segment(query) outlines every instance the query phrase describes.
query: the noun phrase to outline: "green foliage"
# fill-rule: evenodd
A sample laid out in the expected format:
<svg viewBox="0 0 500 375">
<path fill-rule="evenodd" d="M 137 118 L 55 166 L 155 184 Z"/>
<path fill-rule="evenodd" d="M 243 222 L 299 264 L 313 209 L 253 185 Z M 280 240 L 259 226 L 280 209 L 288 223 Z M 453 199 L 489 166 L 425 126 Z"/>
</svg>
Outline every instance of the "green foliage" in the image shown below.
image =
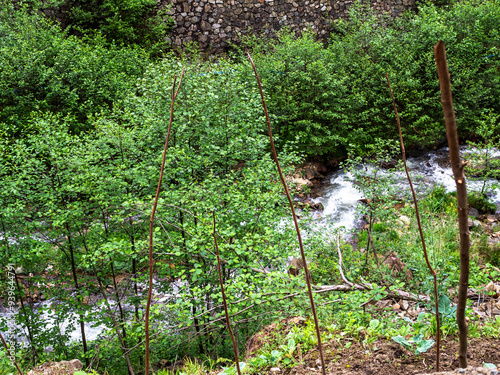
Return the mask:
<svg viewBox="0 0 500 375">
<path fill-rule="evenodd" d="M 136 45 L 148 49 L 154 56 L 166 50 L 169 46 L 164 40 L 167 33 L 174 25 L 172 17 L 167 15 L 167 8 L 163 7 L 158 10 L 158 2 L 154 0 L 85 0 L 81 1 L 69 0 L 64 0 L 62 6 L 68 10 L 65 21 L 65 26 L 69 28 L 70 33 L 91 38 L 101 35 L 105 38 L 108 44 L 127 45 Z"/>
<path fill-rule="evenodd" d="M 269 98 L 268 105 L 273 116 L 275 132 L 280 135 L 280 143 L 295 142 L 307 155 L 314 156 L 325 154 L 344 155 L 354 149 L 363 149 L 377 138 L 396 139 L 397 133 L 392 104 L 384 74 L 389 73 L 401 120 L 405 142 L 408 148 L 422 148 L 442 143 L 446 138 L 433 51 L 434 44 L 440 39 L 445 41 L 453 86 L 453 96 L 460 136 L 467 137 L 478 133 L 477 128 L 485 113 L 497 117 L 500 111 L 497 98 L 500 94 L 500 69 L 498 25 L 500 21 L 498 0 L 481 1 L 471 0 L 458 2 L 445 10 L 429 4 L 420 4 L 417 15 L 409 14 L 392 21 L 372 15 L 369 10 L 359 5 L 351 7 L 349 21 L 340 20 L 333 25 L 334 33 L 326 48 L 308 32 L 298 39 L 287 32 L 282 33 L 277 42 L 262 43 L 251 39 L 248 44 L 255 49 L 253 54 Z"/>
<path fill-rule="evenodd" d="M 468 143 L 470 147 L 467 153 L 464 154 L 464 159 L 467 161 L 466 170 L 469 180 L 482 182 L 481 186 L 475 197 L 469 197 L 469 205 L 476 208 L 481 211 L 486 212 L 493 210 L 493 212 L 497 209 L 484 198 L 484 194 L 499 188 L 498 181 L 500 177 L 500 158 L 495 155 L 500 145 L 500 114 L 496 114 L 491 111 L 485 110 L 478 122 L 479 122 L 476 132 L 480 140 L 470 141 Z M 477 204 L 480 208 L 471 203 L 471 199 Z M 484 199 L 482 203 L 477 201 Z"/>
<path fill-rule="evenodd" d="M 359 155 L 352 155 L 344 165 L 346 169 L 350 174 L 355 187 L 360 191 L 367 203 L 358 205 L 359 213 L 363 214 L 368 224 L 366 240 L 364 236 L 361 238 L 367 242 L 362 244 L 365 248 L 365 269 L 367 264 L 370 248 L 376 257 L 378 245 L 376 239 L 379 233 L 386 232 L 386 227 L 383 223 L 376 224 L 377 220 L 385 222 L 391 219 L 395 219 L 395 211 L 392 207 L 401 200 L 403 196 L 399 187 L 396 183 L 396 175 L 385 167 L 389 166 L 393 168 L 398 167 L 399 163 L 395 158 L 398 152 L 393 142 L 376 139 L 373 145 L 367 145 L 367 152 Z M 391 231 L 387 231 L 389 236 L 394 239 L 398 239 L 398 233 Z M 383 252 L 385 254 L 386 247 Z"/>
<path fill-rule="evenodd" d="M 419 206 L 424 210 L 436 214 L 444 213 L 455 207 L 456 203 L 456 196 L 451 193 L 446 193 L 446 190 L 444 186 L 437 186 L 427 195 L 419 202 Z"/>
<path fill-rule="evenodd" d="M 408 340 L 401 336 L 396 336 L 391 339 L 408 349 L 413 350 L 417 356 L 418 355 L 427 351 L 434 345 L 435 341 L 431 339 L 432 340 L 423 340 L 423 335 L 419 334 L 414 336 Z"/>
<path fill-rule="evenodd" d="M 112 46 L 104 47 L 102 39 L 97 38 L 91 42 L 84 42 L 74 37 L 69 37 L 57 26 L 37 14 L 30 14 L 26 8 L 15 9 L 6 2 L 1 6 L 0 17 L 0 52 L 1 56 L 0 69 L 2 73 L 0 80 L 0 122 L 2 126 L 2 133 L 12 137 L 18 137 L 30 131 L 30 125 L 32 118 L 42 112 L 50 112 L 59 114 L 64 117 L 68 127 L 74 132 L 90 129 L 90 118 L 93 114 L 111 109 L 116 100 L 125 96 L 133 89 L 136 78 L 142 74 L 147 63 L 148 54 L 138 49 Z"/>
<path fill-rule="evenodd" d="M 488 199 L 485 195 L 478 191 L 473 191 L 467 194 L 467 198 L 469 207 L 475 208 L 481 213 L 495 213 L 497 208 L 495 204 Z"/>
<path fill-rule="evenodd" d="M 9 357 L 8 354 L 4 348 L 0 348 L 0 375 L 9 375 L 15 372 L 16 370 L 11 362 Z"/>
<path fill-rule="evenodd" d="M 498 267 L 500 264 L 500 245 L 497 243 L 492 243 L 490 244 L 488 240 L 490 238 L 486 235 L 482 235 L 474 244 L 474 248 L 484 261 Z"/>
<path fill-rule="evenodd" d="M 223 366 L 223 371 L 218 374 L 219 375 L 234 375 L 238 374 L 237 370 L 236 365 L 233 367 L 228 367 L 224 368 Z M 246 366 L 246 363 L 244 362 L 239 362 L 239 367 L 242 372 Z"/>
</svg>

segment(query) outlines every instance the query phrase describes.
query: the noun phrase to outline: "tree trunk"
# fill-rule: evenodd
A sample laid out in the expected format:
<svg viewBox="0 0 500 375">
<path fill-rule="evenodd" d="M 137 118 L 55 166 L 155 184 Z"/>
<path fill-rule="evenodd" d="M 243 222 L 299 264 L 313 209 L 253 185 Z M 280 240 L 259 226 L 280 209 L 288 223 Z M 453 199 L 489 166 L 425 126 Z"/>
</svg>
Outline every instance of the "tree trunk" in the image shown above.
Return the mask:
<svg viewBox="0 0 500 375">
<path fill-rule="evenodd" d="M 434 47 L 435 56 L 440 83 L 441 95 L 441 99 L 445 120 L 450 157 L 451 164 L 456 184 L 457 192 L 458 219 L 460 234 L 460 274 L 458 294 L 457 315 L 457 320 L 459 332 L 459 364 L 461 368 L 467 368 L 467 338 L 468 330 L 465 313 L 466 305 L 469 276 L 469 251 L 470 243 L 469 238 L 467 193 L 464 169 L 465 163 L 460 159 L 459 145 L 452 99 L 450 77 L 448 70 L 445 48 L 443 41 L 439 41 Z"/>
</svg>

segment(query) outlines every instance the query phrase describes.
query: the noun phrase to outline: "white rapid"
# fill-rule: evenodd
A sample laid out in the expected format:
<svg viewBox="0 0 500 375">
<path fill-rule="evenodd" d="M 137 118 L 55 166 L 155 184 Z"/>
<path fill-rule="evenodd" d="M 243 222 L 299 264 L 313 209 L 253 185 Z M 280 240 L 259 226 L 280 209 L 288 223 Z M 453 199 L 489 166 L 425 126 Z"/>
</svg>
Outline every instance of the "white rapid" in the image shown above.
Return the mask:
<svg viewBox="0 0 500 375">
<path fill-rule="evenodd" d="M 356 207 L 359 200 L 363 198 L 362 194 L 355 186 L 352 175 L 342 170 L 338 170 L 326 178 L 320 197 L 313 199 L 314 203 L 322 203 L 324 209 L 321 213 L 317 212 L 312 215 L 318 222 L 316 227 L 343 228 L 348 231 L 356 227 L 360 220 L 359 214 L 357 214 Z M 419 196 L 424 196 L 429 190 L 436 186 L 441 185 L 449 192 L 455 191 L 456 187 L 451 168 L 448 161 L 448 149 L 445 148 L 429 152 L 421 156 L 408 158 L 408 165 L 412 179 Z M 393 172 L 389 170 L 380 170 L 379 176 L 391 173 L 395 178 L 395 183 L 403 195 L 410 192 L 405 173 L 399 172 Z M 468 191 L 481 190 L 484 181 L 475 180 L 466 176 Z M 486 189 L 488 197 L 500 208 L 500 189 L 493 190 Z M 469 148 L 461 147 L 462 154 L 470 152 Z M 487 179 L 486 184 L 490 186 L 497 181 Z M 500 157 L 500 150 L 494 150 L 493 156 Z M 368 165 L 363 167 L 370 168 Z"/>
</svg>

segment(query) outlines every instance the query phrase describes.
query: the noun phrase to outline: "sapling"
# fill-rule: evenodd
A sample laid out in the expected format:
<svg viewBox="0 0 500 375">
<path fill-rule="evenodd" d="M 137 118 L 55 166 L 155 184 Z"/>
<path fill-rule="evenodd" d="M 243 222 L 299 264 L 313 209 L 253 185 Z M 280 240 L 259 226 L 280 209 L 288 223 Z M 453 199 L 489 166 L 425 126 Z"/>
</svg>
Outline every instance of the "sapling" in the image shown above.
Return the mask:
<svg viewBox="0 0 500 375">
<path fill-rule="evenodd" d="M 464 154 L 464 158 L 467 162 L 466 170 L 470 175 L 469 179 L 483 182 L 482 183 L 479 194 L 485 194 L 488 188 L 493 189 L 498 188 L 498 183 L 494 184 L 492 180 L 500 178 L 500 159 L 496 156 L 500 146 L 500 115 L 489 112 L 485 112 L 476 130 L 477 134 L 481 139 L 481 141 L 467 141 L 470 148 L 468 152 Z"/>
<path fill-rule="evenodd" d="M 366 150 L 363 154 L 350 156 L 344 167 L 352 176 L 355 188 L 359 190 L 363 195 L 365 204 L 360 206 L 361 212 L 365 214 L 367 218 L 367 237 L 365 267 L 366 267 L 370 245 L 376 261 L 377 261 L 377 253 L 373 236 L 373 227 L 377 220 L 387 218 L 393 214 L 392 206 L 400 199 L 400 190 L 396 183 L 396 175 L 393 173 L 386 173 L 383 166 L 394 165 L 396 146 L 390 141 L 385 141 L 377 138 L 373 145 L 368 145 Z"/>
<path fill-rule="evenodd" d="M 455 115 L 453 105 L 451 89 L 450 76 L 448 69 L 445 47 L 443 42 L 439 41 L 434 47 L 435 58 L 438 72 L 441 94 L 441 99 L 445 121 L 450 156 L 450 160 L 456 185 L 457 193 L 457 198 L 458 220 L 460 235 L 460 275 L 458 295 L 457 316 L 457 321 L 459 329 L 459 363 L 461 368 L 467 368 L 467 338 L 468 330 L 465 313 L 469 280 L 470 256 L 470 235 L 468 225 L 468 208 L 466 182 L 464 171 L 465 163 L 461 160 Z"/>
</svg>

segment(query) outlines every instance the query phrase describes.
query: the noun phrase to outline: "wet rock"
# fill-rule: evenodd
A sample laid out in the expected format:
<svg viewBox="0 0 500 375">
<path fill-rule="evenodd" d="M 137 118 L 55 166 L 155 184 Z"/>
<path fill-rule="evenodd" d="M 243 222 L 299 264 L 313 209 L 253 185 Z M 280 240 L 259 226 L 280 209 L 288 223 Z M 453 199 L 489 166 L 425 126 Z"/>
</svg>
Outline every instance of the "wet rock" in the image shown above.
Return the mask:
<svg viewBox="0 0 500 375">
<path fill-rule="evenodd" d="M 390 159 L 392 160 L 386 161 L 381 162 L 380 166 L 385 169 L 393 169 L 398 165 L 399 161 L 395 159 Z"/>
<path fill-rule="evenodd" d="M 324 209 L 323 204 L 319 202 L 316 203 L 311 200 L 312 199 L 307 199 L 303 202 L 301 202 L 303 206 L 307 206 L 308 207 L 312 210 L 319 211 L 323 211 Z"/>
<path fill-rule="evenodd" d="M 468 216 L 475 218 L 479 218 L 480 214 L 478 210 L 476 208 L 470 207 L 472 208 L 469 208 Z"/>
</svg>

